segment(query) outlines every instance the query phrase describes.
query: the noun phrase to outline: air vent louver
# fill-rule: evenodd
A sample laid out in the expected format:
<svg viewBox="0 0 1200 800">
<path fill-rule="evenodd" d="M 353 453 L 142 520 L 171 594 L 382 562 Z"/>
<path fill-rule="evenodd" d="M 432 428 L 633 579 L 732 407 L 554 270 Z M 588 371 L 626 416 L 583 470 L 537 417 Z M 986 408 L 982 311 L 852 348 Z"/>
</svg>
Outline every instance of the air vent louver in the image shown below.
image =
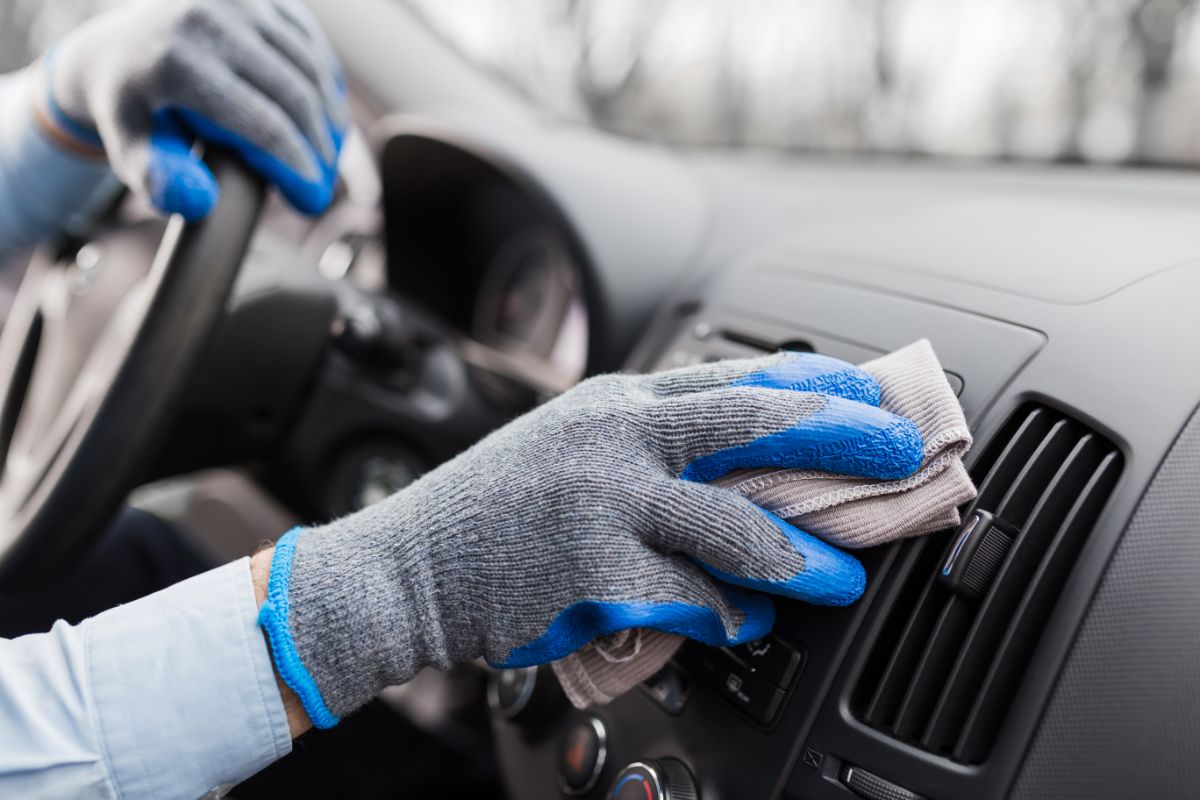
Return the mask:
<svg viewBox="0 0 1200 800">
<path fill-rule="evenodd" d="M 862 721 L 896 738 L 967 764 L 985 761 L 1015 691 L 1076 558 L 1116 483 L 1123 462 L 1119 451 L 1103 437 L 1064 415 L 1041 405 L 1025 405 L 1011 418 L 973 469 L 980 495 L 971 510 L 989 511 L 1015 535 L 981 598 L 953 590 L 937 578 L 959 538 L 953 531 L 910 543 L 905 563 L 911 568 L 853 695 L 853 710 Z"/>
</svg>

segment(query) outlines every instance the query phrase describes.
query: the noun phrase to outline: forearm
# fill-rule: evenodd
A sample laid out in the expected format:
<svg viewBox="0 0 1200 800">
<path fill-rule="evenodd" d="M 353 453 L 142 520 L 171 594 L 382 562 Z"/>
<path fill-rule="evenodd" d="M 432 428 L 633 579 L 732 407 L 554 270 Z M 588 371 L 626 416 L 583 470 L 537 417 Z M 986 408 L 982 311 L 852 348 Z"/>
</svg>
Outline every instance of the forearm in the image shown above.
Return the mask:
<svg viewBox="0 0 1200 800">
<path fill-rule="evenodd" d="M 59 622 L 53 632 L 0 642 L 0 706 L 6 710 L 0 729 L 0 796 L 197 797 L 218 785 L 236 783 L 289 752 L 292 737 L 269 654 L 256 618 L 258 605 L 248 562 L 243 559 L 72 626 Z"/>
<path fill-rule="evenodd" d="M 0 262 L 18 249 L 58 233 L 80 215 L 88 212 L 108 187 L 116 184 L 102 151 L 86 152 L 78 148 L 69 149 L 63 139 L 52 134 L 53 126 L 44 122 L 47 111 L 40 107 L 41 77 L 40 67 L 36 65 L 20 72 L 0 77 Z"/>
</svg>

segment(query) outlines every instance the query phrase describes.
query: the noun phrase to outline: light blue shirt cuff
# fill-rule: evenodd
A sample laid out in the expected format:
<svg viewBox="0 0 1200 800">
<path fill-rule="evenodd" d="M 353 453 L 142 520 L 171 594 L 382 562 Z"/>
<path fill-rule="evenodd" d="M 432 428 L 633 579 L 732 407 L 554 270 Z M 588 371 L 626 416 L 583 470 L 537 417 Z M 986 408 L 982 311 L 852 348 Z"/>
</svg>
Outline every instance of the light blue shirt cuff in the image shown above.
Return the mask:
<svg viewBox="0 0 1200 800">
<path fill-rule="evenodd" d="M 37 67 L 31 67 L 21 72 L 0 77 L 0 261 L 20 248 L 37 242 L 71 226 L 79 215 L 86 214 L 95 207 L 98 198 L 108 196 L 116 181 L 106 160 L 75 155 L 53 143 L 35 120 L 35 94 L 39 89 Z"/>
<path fill-rule="evenodd" d="M 88 633 L 87 650 L 97 717 L 112 778 L 122 797 L 194 797 L 220 785 L 236 783 L 290 752 L 291 738 L 266 641 L 257 623 L 257 604 L 246 558 L 91 620 Z"/>
<path fill-rule="evenodd" d="M 0 796 L 34 797 L 195 798 L 215 788 L 235 784 L 291 751 L 291 739 L 268 648 L 255 620 L 258 612 L 247 559 L 242 559 L 71 627 L 61 622 L 49 633 L 0 642 Z"/>
</svg>

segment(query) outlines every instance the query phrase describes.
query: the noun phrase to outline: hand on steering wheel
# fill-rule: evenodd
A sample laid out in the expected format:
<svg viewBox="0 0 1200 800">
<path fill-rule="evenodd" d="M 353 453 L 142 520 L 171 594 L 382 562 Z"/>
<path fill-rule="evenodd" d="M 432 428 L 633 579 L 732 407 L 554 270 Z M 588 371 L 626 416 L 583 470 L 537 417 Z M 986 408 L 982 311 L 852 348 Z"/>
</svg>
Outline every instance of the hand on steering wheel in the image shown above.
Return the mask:
<svg viewBox="0 0 1200 800">
<path fill-rule="evenodd" d="M 217 201 L 218 185 L 210 170 L 190 149 L 196 137 L 234 151 L 246 165 L 277 187 L 298 210 L 313 214 L 324 211 L 332 198 L 338 152 L 350 121 L 341 71 L 332 47 L 300 0 L 150 0 L 132 3 L 96 18 L 71 33 L 45 60 L 45 85 L 39 119 L 57 140 L 76 149 L 106 154 L 118 178 L 161 210 L 196 221 L 211 211 Z"/>
</svg>

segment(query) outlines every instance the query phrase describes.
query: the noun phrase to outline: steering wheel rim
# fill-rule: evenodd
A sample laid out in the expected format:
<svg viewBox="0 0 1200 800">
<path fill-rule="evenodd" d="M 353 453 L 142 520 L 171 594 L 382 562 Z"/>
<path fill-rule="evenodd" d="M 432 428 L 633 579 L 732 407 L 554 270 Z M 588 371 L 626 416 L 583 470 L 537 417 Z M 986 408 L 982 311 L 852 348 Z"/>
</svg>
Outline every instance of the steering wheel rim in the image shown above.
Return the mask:
<svg viewBox="0 0 1200 800">
<path fill-rule="evenodd" d="M 230 154 L 214 150 L 206 159 L 221 187 L 220 201 L 204 220 L 190 225 L 177 215 L 166 222 L 149 267 L 139 281 L 98 271 L 108 267 L 94 249 L 67 267 L 44 247 L 32 259 L 0 338 L 0 584 L 0 590 L 20 590 L 61 573 L 102 535 L 125 499 L 159 453 L 197 360 L 215 331 L 255 229 L 265 199 L 265 186 Z M 89 326 L 70 326 L 70 313 L 77 308 L 79 316 L 107 314 L 98 336 L 89 336 Z M 107 243 L 119 252 L 131 248 L 130 240 L 115 236 Z M 146 241 L 144 230 L 128 234 Z"/>
</svg>

